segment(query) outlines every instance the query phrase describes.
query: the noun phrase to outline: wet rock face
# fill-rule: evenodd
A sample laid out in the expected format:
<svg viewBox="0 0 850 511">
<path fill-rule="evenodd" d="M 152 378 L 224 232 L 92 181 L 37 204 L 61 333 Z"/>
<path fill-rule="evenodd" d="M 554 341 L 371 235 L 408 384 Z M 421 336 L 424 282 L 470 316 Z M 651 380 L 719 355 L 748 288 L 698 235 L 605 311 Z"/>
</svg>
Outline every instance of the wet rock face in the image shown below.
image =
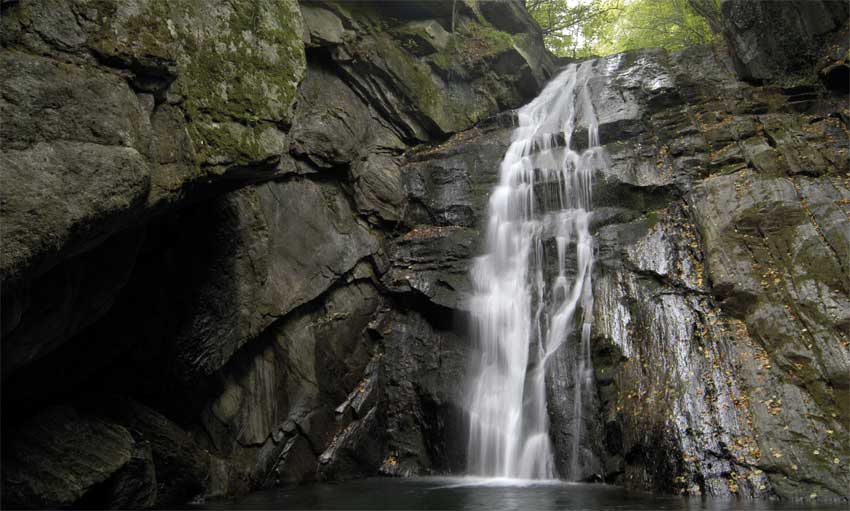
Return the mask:
<svg viewBox="0 0 850 511">
<path fill-rule="evenodd" d="M 655 491 L 715 495 L 846 498 L 847 479 L 841 468 L 848 451 L 846 431 L 848 274 L 846 264 L 848 197 L 847 129 L 841 97 L 823 88 L 805 98 L 778 88 L 750 86 L 737 80 L 731 63 L 706 48 L 675 54 L 649 50 L 599 60 L 589 83 L 608 165 L 594 177 L 594 228 L 597 246 L 593 340 L 597 399 L 585 404 L 586 434 L 580 460 L 583 475 Z M 464 269 L 481 248 L 464 241 L 471 228 L 481 231 L 486 206 L 480 191 L 492 187 L 510 129 L 494 124 L 457 135 L 442 145 L 409 154 L 402 168 L 405 186 L 416 205 L 406 212 L 413 229 L 392 243 L 386 284 L 434 307 L 461 310 L 469 285 Z M 570 371 L 570 343 L 552 364 L 548 391 L 552 432 L 560 470 L 568 467 L 574 429 L 570 382 L 562 373 Z M 581 145 L 582 121 L 575 134 Z"/>
<path fill-rule="evenodd" d="M 597 182 L 596 207 L 625 209 L 600 222 L 597 239 L 600 258 L 595 285 L 595 365 L 605 432 L 603 458 L 623 459 L 621 481 L 637 486 L 696 494 L 801 497 L 846 497 L 847 478 L 840 468 L 848 447 L 838 431 L 846 431 L 846 395 L 847 352 L 848 275 L 842 252 L 848 246 L 846 229 L 835 227 L 847 222 L 847 127 L 839 113 L 842 98 L 823 89 L 806 103 L 806 114 L 798 114 L 798 98 L 782 94 L 779 89 L 751 87 L 736 81 L 723 61 L 706 51 L 691 50 L 677 55 L 642 53 L 607 60 L 614 73 L 599 77 L 600 91 L 625 89 L 642 112 L 643 126 L 636 134 L 629 130 L 606 140 L 611 166 Z M 671 85 L 659 94 L 659 77 Z M 711 75 L 710 87 L 700 81 Z"/>
<path fill-rule="evenodd" d="M 461 327 L 445 321 L 453 315 L 443 311 L 431 312 L 399 311 L 379 318 L 378 328 L 384 345 L 383 364 L 384 391 L 386 395 L 386 445 L 387 455 L 381 466 L 382 473 L 402 476 L 433 473 L 460 473 L 466 469 L 466 433 L 464 429 L 463 381 L 468 367 L 469 345 Z"/>
</svg>

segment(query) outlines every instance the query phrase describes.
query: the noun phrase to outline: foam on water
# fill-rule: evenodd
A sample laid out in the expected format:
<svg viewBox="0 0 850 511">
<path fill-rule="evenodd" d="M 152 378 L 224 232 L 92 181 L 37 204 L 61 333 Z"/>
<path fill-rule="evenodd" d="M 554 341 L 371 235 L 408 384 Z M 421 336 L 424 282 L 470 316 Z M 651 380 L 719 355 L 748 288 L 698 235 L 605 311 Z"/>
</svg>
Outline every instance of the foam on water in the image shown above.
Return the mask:
<svg viewBox="0 0 850 511">
<path fill-rule="evenodd" d="M 418 478 L 421 480 L 430 481 L 438 483 L 435 489 L 454 488 L 479 487 L 516 487 L 520 488 L 531 487 L 575 484 L 556 479 L 530 479 L 487 477 L 466 476 L 464 477 L 450 477 L 444 478 L 440 477 Z"/>
</svg>

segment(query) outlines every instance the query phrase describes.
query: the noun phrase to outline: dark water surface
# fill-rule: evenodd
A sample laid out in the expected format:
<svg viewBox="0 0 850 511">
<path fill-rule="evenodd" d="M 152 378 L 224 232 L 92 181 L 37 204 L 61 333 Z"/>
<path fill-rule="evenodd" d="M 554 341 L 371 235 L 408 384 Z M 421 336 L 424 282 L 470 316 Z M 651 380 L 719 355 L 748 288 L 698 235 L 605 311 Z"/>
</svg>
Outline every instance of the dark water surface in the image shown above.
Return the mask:
<svg viewBox="0 0 850 511">
<path fill-rule="evenodd" d="M 362 510 L 510 510 L 536 511 L 561 510 L 569 511 L 634 510 L 790 510 L 848 511 L 848 504 L 823 504 L 742 500 L 686 498 L 665 496 L 655 496 L 627 491 L 621 488 L 607 485 L 552 482 L 429 477 L 404 479 L 390 478 L 374 478 L 334 484 L 316 484 L 256 492 L 239 501 L 207 502 L 192 509 L 268 509 L 291 510 L 295 509 Z"/>
</svg>

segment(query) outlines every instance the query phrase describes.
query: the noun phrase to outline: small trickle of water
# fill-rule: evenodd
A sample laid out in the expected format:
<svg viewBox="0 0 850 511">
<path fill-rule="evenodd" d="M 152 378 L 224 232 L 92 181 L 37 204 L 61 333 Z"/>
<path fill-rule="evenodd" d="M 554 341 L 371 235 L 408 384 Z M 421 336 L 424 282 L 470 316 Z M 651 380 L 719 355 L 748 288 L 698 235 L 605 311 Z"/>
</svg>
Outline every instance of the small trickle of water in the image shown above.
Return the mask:
<svg viewBox="0 0 850 511">
<path fill-rule="evenodd" d="M 586 84 L 593 62 L 584 62 L 581 66 L 571 65 L 546 86 L 537 98 L 518 111 L 518 125 L 500 167 L 500 181 L 490 196 L 485 255 L 475 259 L 472 270 L 474 293 L 470 303 L 474 334 L 480 350 L 467 396 L 470 425 L 468 444 L 468 473 L 488 477 L 550 479 L 557 476 L 549 430 L 545 378 L 547 361 L 576 331 L 580 331 L 573 372 L 575 391 L 574 440 L 570 473 L 560 475 L 574 479 L 579 472 L 579 451 L 582 435 L 582 401 L 591 385 L 590 336 L 592 307 L 591 272 L 593 261 L 593 240 L 589 232 L 592 172 L 601 164 L 597 123 Z M 572 138 L 578 118 L 587 123 L 587 150 L 575 151 Z M 547 264 L 552 257 L 557 257 L 557 267 Z"/>
</svg>

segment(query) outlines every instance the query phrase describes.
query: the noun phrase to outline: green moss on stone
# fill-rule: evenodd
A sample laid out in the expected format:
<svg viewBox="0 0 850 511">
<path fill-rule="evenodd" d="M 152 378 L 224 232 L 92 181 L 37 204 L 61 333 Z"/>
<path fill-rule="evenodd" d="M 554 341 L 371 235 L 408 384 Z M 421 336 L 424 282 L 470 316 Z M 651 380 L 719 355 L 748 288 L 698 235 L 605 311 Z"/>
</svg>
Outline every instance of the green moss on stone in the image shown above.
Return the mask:
<svg viewBox="0 0 850 511">
<path fill-rule="evenodd" d="M 100 31 L 92 42 L 97 51 L 104 55 L 122 60 L 129 60 L 145 64 L 152 60 L 173 61 L 177 58 L 174 34 L 169 28 L 169 4 L 164 1 L 156 0 L 134 3 L 111 0 L 92 0 L 82 5 L 82 9 L 93 14 L 95 19 L 100 25 Z"/>
<path fill-rule="evenodd" d="M 469 26 L 469 39 L 468 44 L 480 53 L 476 56 L 483 56 L 497 54 L 510 49 L 514 47 L 514 41 L 511 35 L 486 25 L 482 24 L 474 24 Z"/>
<path fill-rule="evenodd" d="M 275 125 L 266 122 L 254 123 L 247 125 L 231 121 L 219 122 L 208 121 L 189 124 L 188 131 L 193 140 L 198 141 L 196 150 L 199 154 L 197 160 L 213 166 L 213 171 L 219 166 L 230 164 L 243 164 L 249 162 L 260 162 L 279 155 L 286 152 L 285 135 L 277 129 Z M 223 167 L 216 170 L 225 170 Z"/>
<path fill-rule="evenodd" d="M 650 230 L 657 225 L 660 220 L 659 216 L 657 211 L 653 210 L 646 214 L 647 225 Z"/>
<path fill-rule="evenodd" d="M 97 37 L 97 50 L 111 57 L 142 62 L 153 59 L 177 62 L 177 78 L 171 89 L 182 97 L 190 135 L 196 151 L 198 165 L 244 164 L 267 157 L 279 149 L 278 138 L 266 135 L 276 126 L 286 129 L 291 122 L 291 108 L 306 65 L 303 45 L 300 10 L 295 0 L 232 0 L 214 3 L 198 0 L 94 0 L 89 7 L 104 23 Z M 236 123 L 242 128 L 221 128 Z"/>
<path fill-rule="evenodd" d="M 467 105 L 456 102 L 447 94 L 445 88 L 433 74 L 427 64 L 411 56 L 398 47 L 389 35 L 380 34 L 375 37 L 375 50 L 379 53 L 386 63 L 387 67 L 397 77 L 397 82 L 405 88 L 405 95 L 409 98 L 416 110 L 434 121 L 441 130 L 449 132 L 466 127 L 469 123 L 468 110 Z"/>
<path fill-rule="evenodd" d="M 480 23 L 469 23 L 457 29 L 446 48 L 430 57 L 430 61 L 440 69 L 448 70 L 454 65 L 458 64 L 466 68 L 471 68 L 481 61 L 509 50 L 515 47 L 514 36 Z"/>
<path fill-rule="evenodd" d="M 288 2 L 273 2 L 265 0 L 245 0 L 233 3 L 227 12 L 212 14 L 206 27 L 185 26 L 180 36 L 187 51 L 181 62 L 181 68 L 185 69 L 180 79 L 180 87 L 186 98 L 187 111 L 192 117 L 202 112 L 214 120 L 224 120 L 288 122 L 289 110 L 304 69 L 304 58 L 299 21 L 297 7 Z"/>
<path fill-rule="evenodd" d="M 294 3 L 263 0 L 243 0 L 233 3 L 228 11 L 213 14 L 205 27 L 186 26 L 181 36 L 186 52 L 180 61 L 181 75 L 178 80 L 178 87 L 185 99 L 185 107 L 192 124 L 190 131 L 198 149 L 200 163 L 212 163 L 219 160 L 241 163 L 262 159 L 277 151 L 278 147 L 264 147 L 262 133 L 274 125 L 288 126 L 298 84 L 303 76 L 305 66 L 299 11 Z M 219 122 L 234 122 L 246 125 L 244 130 L 222 129 Z"/>
</svg>

